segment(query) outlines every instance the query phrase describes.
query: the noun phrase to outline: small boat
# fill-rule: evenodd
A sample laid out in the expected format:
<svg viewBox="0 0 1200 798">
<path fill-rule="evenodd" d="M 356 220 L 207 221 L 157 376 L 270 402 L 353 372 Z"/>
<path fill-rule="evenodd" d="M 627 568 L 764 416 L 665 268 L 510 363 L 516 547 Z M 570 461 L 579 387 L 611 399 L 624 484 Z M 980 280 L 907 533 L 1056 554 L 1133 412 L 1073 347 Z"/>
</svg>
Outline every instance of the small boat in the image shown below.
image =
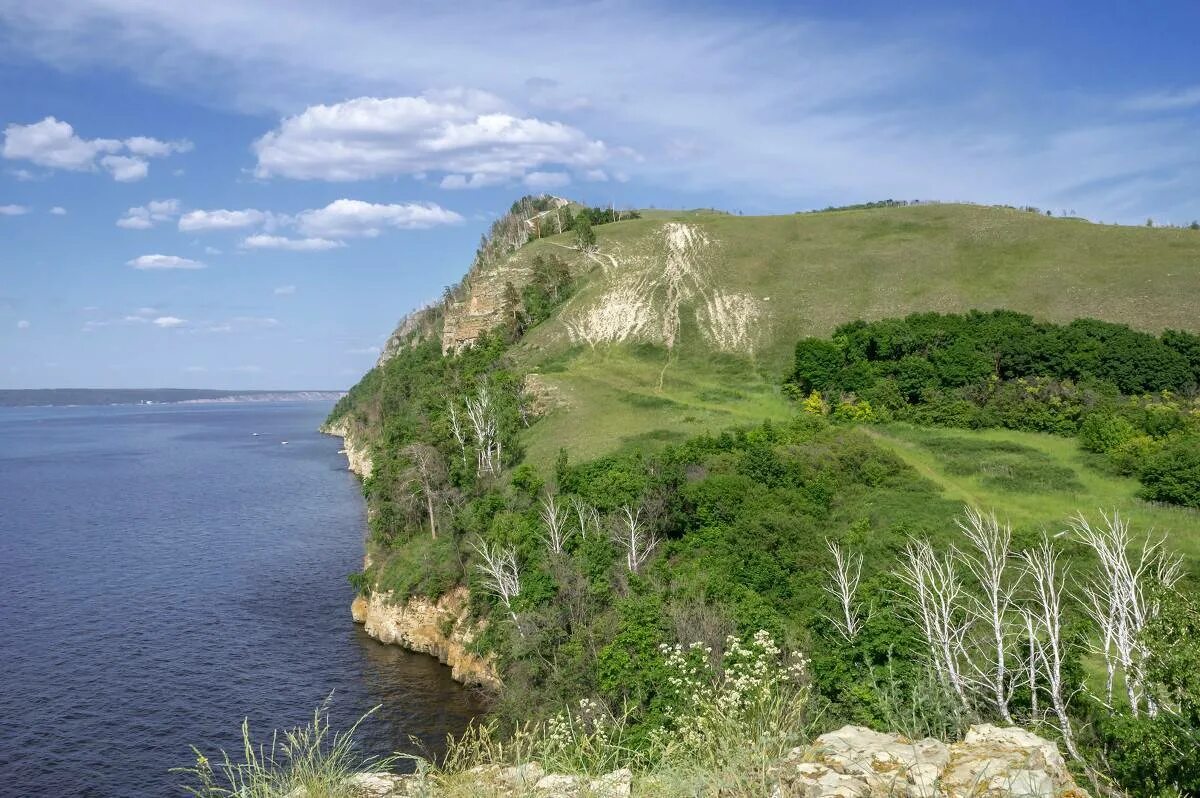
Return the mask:
<svg viewBox="0 0 1200 798">
<path fill-rule="evenodd" d="M 347 452 L 347 450 L 343 448 L 344 449 L 339 449 L 337 453 L 340 454 L 346 454 Z"/>
<path fill-rule="evenodd" d="M 256 432 L 254 432 L 253 431 L 252 436 L 257 436 L 260 434 Z"/>
<path fill-rule="evenodd" d="M 281 445 L 288 445 L 289 442 L 287 441 L 281 441 Z"/>
</svg>

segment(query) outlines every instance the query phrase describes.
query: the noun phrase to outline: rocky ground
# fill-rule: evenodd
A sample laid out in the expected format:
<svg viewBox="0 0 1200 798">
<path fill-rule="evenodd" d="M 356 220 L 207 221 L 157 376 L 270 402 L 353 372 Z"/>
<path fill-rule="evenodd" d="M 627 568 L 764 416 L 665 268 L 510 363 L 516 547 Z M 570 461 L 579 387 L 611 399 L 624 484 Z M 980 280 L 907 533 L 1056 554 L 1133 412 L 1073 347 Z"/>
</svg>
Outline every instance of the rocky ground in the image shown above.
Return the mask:
<svg viewBox="0 0 1200 798">
<path fill-rule="evenodd" d="M 774 770 L 773 783 L 762 798 L 895 798 L 1088 798 L 1088 794 L 1076 784 L 1055 744 L 1017 726 L 1004 728 L 985 724 L 972 727 L 962 741 L 948 744 L 931 738 L 916 741 L 851 725 L 818 737 L 812 746 L 794 749 Z M 496 798 L 618 798 L 659 795 L 662 787 L 640 782 L 629 770 L 619 770 L 594 778 L 546 772 L 537 762 L 515 766 L 482 766 L 464 774 L 471 794 Z M 431 798 L 445 794 L 435 779 L 412 775 L 362 774 L 356 783 L 364 798 Z M 461 775 L 453 795 L 464 795 Z M 712 796 L 727 795 L 716 789 Z"/>
</svg>

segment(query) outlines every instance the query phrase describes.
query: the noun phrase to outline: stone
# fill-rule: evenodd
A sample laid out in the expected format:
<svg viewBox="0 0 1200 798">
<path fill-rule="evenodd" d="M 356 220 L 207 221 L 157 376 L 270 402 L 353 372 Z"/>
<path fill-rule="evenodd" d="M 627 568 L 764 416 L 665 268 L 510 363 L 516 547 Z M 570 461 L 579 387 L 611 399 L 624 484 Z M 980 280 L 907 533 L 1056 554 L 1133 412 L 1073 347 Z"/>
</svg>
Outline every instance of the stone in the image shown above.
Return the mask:
<svg viewBox="0 0 1200 798">
<path fill-rule="evenodd" d="M 586 795 L 590 798 L 627 798 L 631 794 L 633 774 L 627 767 L 609 773 L 588 782 Z"/>
<path fill-rule="evenodd" d="M 538 792 L 547 794 L 547 798 L 557 798 L 575 795 L 580 783 L 580 778 L 572 775 L 556 774 L 547 774 L 537 781 L 535 788 Z"/>
</svg>

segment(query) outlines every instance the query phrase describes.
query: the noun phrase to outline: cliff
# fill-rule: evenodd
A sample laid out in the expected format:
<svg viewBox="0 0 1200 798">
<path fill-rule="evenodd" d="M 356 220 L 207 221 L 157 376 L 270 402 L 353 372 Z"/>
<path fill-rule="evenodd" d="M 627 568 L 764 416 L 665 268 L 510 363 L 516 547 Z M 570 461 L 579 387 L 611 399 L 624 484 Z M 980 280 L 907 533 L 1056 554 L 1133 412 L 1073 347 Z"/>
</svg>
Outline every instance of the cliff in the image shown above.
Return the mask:
<svg viewBox="0 0 1200 798">
<path fill-rule="evenodd" d="M 355 621 L 362 624 L 367 634 L 383 643 L 396 644 L 412 651 L 433 655 L 452 669 L 452 678 L 464 684 L 496 690 L 502 685 L 493 658 L 480 658 L 469 650 L 469 645 L 481 630 L 468 618 L 469 592 L 460 586 L 435 601 L 422 597 L 413 597 L 404 602 L 394 602 L 390 593 L 374 593 L 356 598 L 352 606 L 352 614 Z"/>
<path fill-rule="evenodd" d="M 342 438 L 349 469 L 363 479 L 369 478 L 373 470 L 373 463 L 371 458 L 369 444 L 364 440 L 361 432 L 351 424 L 348 416 L 342 416 L 336 420 L 321 427 L 322 433 Z"/>
</svg>

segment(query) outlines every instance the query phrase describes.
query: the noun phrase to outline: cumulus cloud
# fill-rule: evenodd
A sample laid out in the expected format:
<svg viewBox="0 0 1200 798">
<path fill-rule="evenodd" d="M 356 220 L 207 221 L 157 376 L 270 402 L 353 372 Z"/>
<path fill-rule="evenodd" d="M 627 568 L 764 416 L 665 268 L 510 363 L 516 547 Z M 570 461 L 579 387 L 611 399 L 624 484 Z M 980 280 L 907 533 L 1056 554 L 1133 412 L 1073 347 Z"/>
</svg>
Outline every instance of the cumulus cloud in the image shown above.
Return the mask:
<svg viewBox="0 0 1200 798">
<path fill-rule="evenodd" d="M 9 204 L 7 205 L 0 205 L 0 216 L 14 216 L 23 215 L 29 212 L 29 207 L 15 204 Z"/>
<path fill-rule="evenodd" d="M 148 254 L 127 261 L 127 265 L 140 270 L 169 270 L 173 269 L 190 270 L 205 268 L 205 263 L 174 255 Z"/>
<path fill-rule="evenodd" d="M 22 160 L 47 168 L 74 171 L 95 171 L 102 167 L 118 182 L 131 182 L 145 178 L 149 169 L 148 158 L 164 157 L 173 153 L 191 150 L 190 141 L 167 142 L 141 135 L 123 140 L 104 138 L 86 139 L 78 135 L 70 124 L 51 115 L 38 122 L 26 125 L 11 123 L 5 129 L 5 140 L 2 153 L 5 159 Z"/>
<path fill-rule="evenodd" d="M 158 223 L 171 220 L 179 214 L 180 205 L 178 199 L 169 199 L 152 201 L 143 206 L 134 207 L 127 210 L 125 215 L 117 220 L 116 225 L 128 229 L 149 229 Z"/>
<path fill-rule="evenodd" d="M 270 214 L 254 209 L 232 210 L 218 209 L 216 210 L 193 210 L 182 215 L 179 219 L 178 226 L 179 230 L 187 232 L 238 229 L 257 226 L 270 220 Z"/>
<path fill-rule="evenodd" d="M 68 214 L 65 208 L 61 206 L 54 206 L 48 211 L 52 215 L 63 216 Z"/>
<path fill-rule="evenodd" d="M 17 320 L 16 325 L 17 329 L 22 330 L 26 330 L 31 327 L 31 323 L 27 320 Z"/>
<path fill-rule="evenodd" d="M 148 162 L 141 158 L 118 155 L 108 155 L 100 159 L 101 165 L 110 172 L 114 180 L 118 182 L 135 182 L 145 178 L 148 174 L 149 168 Z"/>
<path fill-rule="evenodd" d="M 173 328 L 182 326 L 186 324 L 186 320 L 173 316 L 161 316 L 153 319 L 153 324 L 161 328 Z"/>
<path fill-rule="evenodd" d="M 323 208 L 305 211 L 297 215 L 295 222 L 298 229 L 307 236 L 333 239 L 347 237 L 376 237 L 385 228 L 408 229 L 422 229 L 461 222 L 463 218 L 457 213 L 446 209 L 434 203 L 379 204 L 343 198 L 330 203 Z"/>
<path fill-rule="evenodd" d="M 520 178 L 542 166 L 553 165 L 584 169 L 596 167 L 611 155 L 605 144 L 564 123 L 506 113 L 497 97 L 481 92 L 460 91 L 388 98 L 362 97 L 331 105 L 316 105 L 283 120 L 278 127 L 256 141 L 257 176 L 344 181 L 435 172 L 445 174 L 442 185 L 448 188 L 472 188 Z"/>
<path fill-rule="evenodd" d="M 275 288 L 273 293 L 278 296 L 287 296 L 294 295 L 297 289 L 295 285 L 283 285 Z"/>
<path fill-rule="evenodd" d="M 320 251 L 338 248 L 344 246 L 343 242 L 318 237 L 302 238 L 293 238 L 263 234 L 248 236 L 241 244 L 241 248 L 250 249 L 276 249 L 294 251 Z"/>
</svg>

